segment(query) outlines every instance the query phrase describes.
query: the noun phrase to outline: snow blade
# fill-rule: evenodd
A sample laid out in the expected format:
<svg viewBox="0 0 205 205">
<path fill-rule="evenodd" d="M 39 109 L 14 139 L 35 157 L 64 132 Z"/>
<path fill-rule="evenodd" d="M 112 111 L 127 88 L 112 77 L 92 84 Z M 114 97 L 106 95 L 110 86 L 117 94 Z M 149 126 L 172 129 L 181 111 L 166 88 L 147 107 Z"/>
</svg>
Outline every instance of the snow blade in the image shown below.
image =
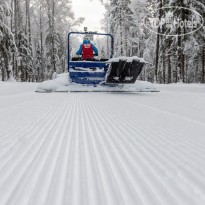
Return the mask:
<svg viewBox="0 0 205 205">
<path fill-rule="evenodd" d="M 145 63 L 135 59 L 131 62 L 126 62 L 126 60 L 119 60 L 119 62 L 112 62 L 108 71 L 107 77 L 106 79 L 106 83 L 110 84 L 114 83 L 121 84 L 134 84 L 137 78 L 140 74 Z"/>
</svg>

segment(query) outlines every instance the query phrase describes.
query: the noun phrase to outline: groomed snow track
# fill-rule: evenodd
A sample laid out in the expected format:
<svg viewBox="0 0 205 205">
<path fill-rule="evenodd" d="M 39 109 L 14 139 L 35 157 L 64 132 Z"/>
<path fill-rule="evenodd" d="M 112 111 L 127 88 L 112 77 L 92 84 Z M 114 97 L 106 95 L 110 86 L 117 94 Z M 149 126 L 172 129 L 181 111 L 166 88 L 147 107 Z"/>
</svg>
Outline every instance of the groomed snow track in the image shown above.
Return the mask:
<svg viewBox="0 0 205 205">
<path fill-rule="evenodd" d="M 61 93 L 39 94 L 34 92 L 36 85 L 28 84 L 6 84 L 0 82 L 0 205 L 7 205 L 149 205 L 205 205 L 205 95 L 202 87 L 198 86 L 189 89 L 185 87 L 161 87 L 161 93 Z"/>
</svg>

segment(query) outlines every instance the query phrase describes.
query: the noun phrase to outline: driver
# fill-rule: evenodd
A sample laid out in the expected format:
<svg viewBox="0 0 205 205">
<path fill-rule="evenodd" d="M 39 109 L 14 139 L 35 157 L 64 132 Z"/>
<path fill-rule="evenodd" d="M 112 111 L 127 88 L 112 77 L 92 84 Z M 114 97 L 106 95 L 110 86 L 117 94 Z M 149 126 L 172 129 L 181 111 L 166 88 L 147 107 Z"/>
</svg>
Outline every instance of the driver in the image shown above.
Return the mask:
<svg viewBox="0 0 205 205">
<path fill-rule="evenodd" d="M 76 54 L 78 55 L 82 55 L 83 53 L 83 60 L 85 60 L 89 58 L 90 59 L 94 59 L 93 50 L 97 56 L 98 54 L 98 50 L 90 41 L 90 40 L 85 37 L 84 40 Z"/>
</svg>

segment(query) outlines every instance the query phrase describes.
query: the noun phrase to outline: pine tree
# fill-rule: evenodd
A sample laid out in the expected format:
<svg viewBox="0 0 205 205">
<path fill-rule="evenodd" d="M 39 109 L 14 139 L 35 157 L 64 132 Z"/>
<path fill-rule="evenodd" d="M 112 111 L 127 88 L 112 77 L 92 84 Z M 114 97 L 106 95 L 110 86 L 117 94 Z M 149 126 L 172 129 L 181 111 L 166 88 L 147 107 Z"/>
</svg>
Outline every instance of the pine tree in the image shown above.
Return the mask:
<svg viewBox="0 0 205 205">
<path fill-rule="evenodd" d="M 35 54 L 34 67 L 35 71 L 34 72 L 36 82 L 42 82 L 43 80 L 44 73 L 42 67 L 42 60 L 41 51 L 39 43 L 37 43 L 35 52 L 36 56 Z"/>
<path fill-rule="evenodd" d="M 117 56 L 130 56 L 131 52 L 132 38 L 132 29 L 134 26 L 133 12 L 130 8 L 131 2 L 130 0 L 112 0 L 110 4 L 109 15 L 109 20 L 110 32 L 114 35 L 115 39 L 115 52 Z"/>
<path fill-rule="evenodd" d="M 155 34 L 147 32 L 149 36 L 147 40 L 145 40 L 146 44 L 145 52 L 146 60 L 155 64 L 155 81 L 157 76 L 158 82 L 162 83 L 166 82 L 168 83 L 181 81 L 182 82 L 198 82 L 203 81 L 203 60 L 204 32 L 204 28 L 202 28 L 196 32 L 193 32 L 193 29 L 185 27 L 173 27 L 173 26 L 169 28 L 163 25 L 158 28 L 158 33 L 162 33 L 167 35 L 162 36 L 158 35 L 156 39 Z M 201 0 L 194 1 L 190 0 L 179 0 L 181 1 L 173 0 L 162 0 L 164 1 L 158 0 L 159 3 L 161 2 L 162 6 L 171 6 L 171 8 L 163 9 L 160 16 L 160 10 L 158 10 L 158 17 L 165 18 L 168 14 L 168 13 L 173 15 L 173 20 L 179 19 L 183 21 L 192 21 L 192 19 L 196 19 L 195 14 L 188 9 L 190 9 L 197 11 L 204 16 L 205 7 Z M 152 50 L 155 43 L 157 52 Z M 188 8 L 186 9 L 176 9 L 182 6 Z M 154 52 L 155 52 L 155 59 L 154 62 L 152 57 Z M 192 34 L 187 35 L 183 35 L 189 32 Z M 160 4 L 157 4 L 158 5 L 160 8 Z"/>
<path fill-rule="evenodd" d="M 12 55 L 16 50 L 15 42 L 14 40 L 14 36 L 11 31 L 9 27 L 8 20 L 7 18 L 11 15 L 11 10 L 8 4 L 5 0 L 0 0 L 0 58 L 3 58 L 3 67 L 1 64 L 2 76 L 2 81 L 6 80 L 5 79 L 5 74 L 4 69 L 6 70 L 7 74 L 7 79 L 11 78 L 13 74 L 12 73 L 12 69 L 11 65 Z M 5 65 L 5 69 L 4 67 Z"/>
<path fill-rule="evenodd" d="M 25 35 L 22 31 L 20 31 L 17 38 L 18 40 L 17 44 L 18 50 L 18 58 L 20 65 L 21 77 L 21 81 L 31 81 L 33 77 L 32 62 L 31 49 L 28 38 Z"/>
</svg>

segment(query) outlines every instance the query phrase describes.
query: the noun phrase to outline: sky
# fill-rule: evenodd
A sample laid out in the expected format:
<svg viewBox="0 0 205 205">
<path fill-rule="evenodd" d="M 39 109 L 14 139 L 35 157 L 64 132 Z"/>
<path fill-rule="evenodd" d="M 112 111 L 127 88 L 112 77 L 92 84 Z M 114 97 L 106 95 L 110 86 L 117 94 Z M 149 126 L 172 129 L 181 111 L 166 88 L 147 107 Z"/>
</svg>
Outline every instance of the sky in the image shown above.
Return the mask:
<svg viewBox="0 0 205 205">
<path fill-rule="evenodd" d="M 104 16 L 105 10 L 104 6 L 101 4 L 100 0 L 73 0 L 73 9 L 76 18 L 80 17 L 84 17 L 85 19 L 84 23 L 80 26 L 80 30 L 84 31 L 83 30 L 84 27 L 88 27 L 88 31 L 102 31 L 101 26 L 101 20 L 102 20 Z"/>
</svg>

